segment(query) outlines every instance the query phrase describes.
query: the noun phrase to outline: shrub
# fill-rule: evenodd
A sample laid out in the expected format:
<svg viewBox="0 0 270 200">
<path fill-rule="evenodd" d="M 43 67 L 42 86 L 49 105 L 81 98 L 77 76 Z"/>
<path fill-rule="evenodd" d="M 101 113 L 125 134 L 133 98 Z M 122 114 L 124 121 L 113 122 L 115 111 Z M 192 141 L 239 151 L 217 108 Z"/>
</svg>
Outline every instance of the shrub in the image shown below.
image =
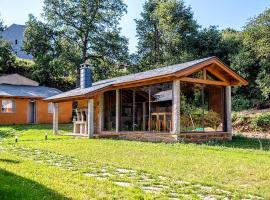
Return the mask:
<svg viewBox="0 0 270 200">
<path fill-rule="evenodd" d="M 252 107 L 252 104 L 250 100 L 242 96 L 234 96 L 232 99 L 232 109 L 235 111 L 239 111 L 248 109 Z"/>
<path fill-rule="evenodd" d="M 264 113 L 266 114 L 262 114 L 255 117 L 251 120 L 252 125 L 256 128 L 263 129 L 264 129 L 270 125 L 270 113 Z"/>
<path fill-rule="evenodd" d="M 239 118 L 239 114 L 236 112 L 232 112 L 232 122 L 234 122 Z"/>
</svg>

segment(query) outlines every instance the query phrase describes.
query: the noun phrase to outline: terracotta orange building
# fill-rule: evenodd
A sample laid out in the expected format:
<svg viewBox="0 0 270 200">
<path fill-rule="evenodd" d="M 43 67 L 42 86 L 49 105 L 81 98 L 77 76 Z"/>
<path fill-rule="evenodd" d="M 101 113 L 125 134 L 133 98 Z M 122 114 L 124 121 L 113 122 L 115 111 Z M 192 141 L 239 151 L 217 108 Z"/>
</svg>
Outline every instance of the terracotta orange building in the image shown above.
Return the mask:
<svg viewBox="0 0 270 200">
<path fill-rule="evenodd" d="M 60 90 L 54 88 L 39 86 L 39 83 L 17 74 L 6 75 L 0 76 L 0 125 L 13 124 L 37 124 L 52 123 L 53 117 L 53 104 L 42 99 L 55 95 L 62 93 Z M 72 102 L 64 102 L 59 104 L 59 123 L 67 123 L 71 122 L 72 118 Z"/>
</svg>

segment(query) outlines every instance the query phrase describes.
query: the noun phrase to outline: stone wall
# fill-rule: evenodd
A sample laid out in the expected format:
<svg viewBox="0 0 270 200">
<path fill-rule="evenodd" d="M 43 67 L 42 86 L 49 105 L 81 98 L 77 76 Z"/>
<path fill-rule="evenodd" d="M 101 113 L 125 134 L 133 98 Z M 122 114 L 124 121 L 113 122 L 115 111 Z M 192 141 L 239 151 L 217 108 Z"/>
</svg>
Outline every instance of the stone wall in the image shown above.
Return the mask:
<svg viewBox="0 0 270 200">
<path fill-rule="evenodd" d="M 179 141 L 200 143 L 210 141 L 215 141 L 230 140 L 231 138 L 231 133 L 223 132 L 219 133 L 215 132 L 211 133 L 182 133 L 178 135 L 177 134 L 163 133 L 132 132 L 122 132 L 118 133 L 112 132 L 103 132 L 100 134 L 96 134 L 95 137 L 98 138 L 109 138 L 122 139 L 138 141 L 153 142 L 162 142 L 171 143 Z"/>
</svg>

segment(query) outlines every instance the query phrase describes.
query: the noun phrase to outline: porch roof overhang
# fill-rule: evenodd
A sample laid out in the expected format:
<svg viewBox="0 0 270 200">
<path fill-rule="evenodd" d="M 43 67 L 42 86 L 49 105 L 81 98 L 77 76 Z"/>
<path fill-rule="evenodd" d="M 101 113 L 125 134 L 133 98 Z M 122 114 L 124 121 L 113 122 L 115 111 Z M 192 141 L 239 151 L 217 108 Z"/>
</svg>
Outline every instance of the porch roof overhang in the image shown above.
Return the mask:
<svg viewBox="0 0 270 200">
<path fill-rule="evenodd" d="M 85 89 L 78 88 L 53 96 L 45 99 L 46 101 L 57 102 L 76 100 L 90 98 L 101 92 L 116 89 L 147 85 L 164 82 L 170 81 L 176 79 L 183 81 L 197 83 L 226 86 L 236 86 L 247 85 L 248 83 L 245 79 L 231 69 L 216 57 L 210 57 L 183 63 L 169 66 L 138 73 L 128 75 L 100 81 L 93 83 L 93 86 Z M 203 80 L 186 77 L 191 74 L 201 70 L 206 69 L 210 73 L 217 75 L 221 81 L 209 80 Z"/>
</svg>

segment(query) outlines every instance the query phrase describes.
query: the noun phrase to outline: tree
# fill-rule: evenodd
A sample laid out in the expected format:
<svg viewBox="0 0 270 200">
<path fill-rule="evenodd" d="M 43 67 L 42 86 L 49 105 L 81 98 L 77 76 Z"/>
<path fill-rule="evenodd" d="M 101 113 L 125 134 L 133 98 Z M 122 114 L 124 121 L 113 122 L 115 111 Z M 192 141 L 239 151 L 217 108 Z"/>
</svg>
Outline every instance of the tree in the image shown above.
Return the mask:
<svg viewBox="0 0 270 200">
<path fill-rule="evenodd" d="M 8 69 L 8 67 L 12 65 L 13 62 L 14 64 L 15 58 L 15 57 L 12 52 L 12 49 L 10 43 L 0 38 L 0 74 L 6 73 Z"/>
<path fill-rule="evenodd" d="M 253 58 L 257 64 L 253 66 L 253 70 L 257 71 L 256 68 L 259 69 L 256 81 L 260 90 L 261 90 L 262 94 L 265 99 L 269 99 L 270 89 L 270 33 L 270 9 L 267 10 L 260 14 L 256 17 L 250 20 L 250 21 L 246 26 L 244 30 L 244 45 L 249 49 L 251 54 L 254 56 Z"/>
<path fill-rule="evenodd" d="M 157 67 L 161 65 L 182 62 L 194 57 L 194 38 L 196 38 L 198 26 L 196 22 L 193 18 L 193 14 L 190 7 L 186 7 L 182 0 L 165 0 L 161 1 L 155 0 L 150 0 L 145 3 L 141 14 L 141 18 L 136 20 L 136 26 L 138 41 L 138 51 L 139 63 L 134 71 L 139 71 L 149 69 L 153 67 Z"/>
<path fill-rule="evenodd" d="M 58 33 L 63 41 L 64 40 L 68 48 L 64 49 L 64 53 L 72 55 L 74 58 L 74 49 L 79 52 L 76 55 L 80 57 L 75 59 L 77 74 L 77 86 L 79 83 L 79 65 L 88 61 L 90 63 L 95 65 L 95 67 L 104 64 L 103 66 L 109 66 L 114 67 L 115 65 L 119 66 L 127 61 L 128 57 L 127 39 L 120 36 L 119 20 L 124 12 L 126 12 L 126 6 L 122 0 L 83 0 L 79 1 L 69 0 L 44 0 L 44 16 L 48 26 L 54 31 Z M 96 71 L 103 71 L 103 69 L 96 69 Z M 68 47 L 72 47 L 70 52 Z"/>
<path fill-rule="evenodd" d="M 4 24 L 3 20 L 0 18 L 0 32 L 4 31 L 6 27 Z M 0 16 L 1 18 L 1 14 Z"/>
<path fill-rule="evenodd" d="M 37 20 L 34 16 L 30 15 L 27 24 L 27 28 L 24 34 L 25 39 L 24 44 L 24 50 L 29 53 L 33 55 L 35 62 L 32 77 L 43 85 L 59 88 L 63 90 L 67 90 L 74 87 L 75 67 L 78 61 L 76 59 L 79 55 L 66 41 L 62 39 L 60 34 L 45 23 Z M 66 53 L 67 48 L 70 54 L 73 49 L 73 55 Z"/>
</svg>

